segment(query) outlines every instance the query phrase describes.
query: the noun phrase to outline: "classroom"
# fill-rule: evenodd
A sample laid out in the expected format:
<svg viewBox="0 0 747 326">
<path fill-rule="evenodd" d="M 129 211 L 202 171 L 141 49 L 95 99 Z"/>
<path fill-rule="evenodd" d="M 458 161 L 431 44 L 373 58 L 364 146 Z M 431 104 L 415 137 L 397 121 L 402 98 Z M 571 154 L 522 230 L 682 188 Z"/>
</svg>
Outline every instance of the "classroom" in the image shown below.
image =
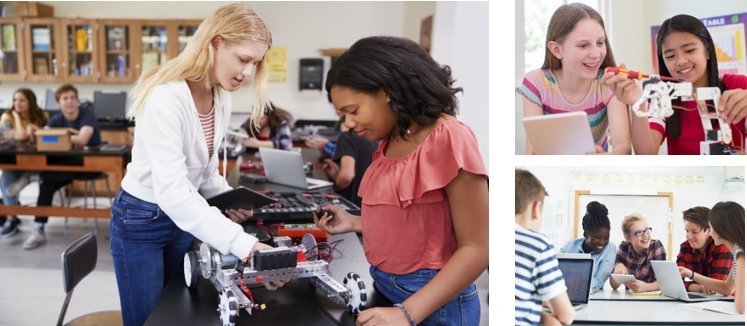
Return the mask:
<svg viewBox="0 0 747 326">
<path fill-rule="evenodd" d="M 92 324 L 107 325 L 341 325 L 398 323 L 432 325 L 463 320 L 467 326 L 489 325 L 488 285 L 489 225 L 489 10 L 488 1 L 145 1 L 1 1 L 0 6 L 0 194 L 0 325 Z M 469 275 L 430 283 L 443 275 Z"/>
<path fill-rule="evenodd" d="M 678 291 L 685 291 L 677 265 L 704 269 L 693 272 L 695 283 L 688 285 L 688 291 L 701 287 L 706 277 L 696 273 L 714 273 L 720 267 L 723 274 L 708 274 L 723 279 L 732 274 L 732 250 L 716 242 L 725 239 L 714 233 L 723 219 L 723 205 L 741 209 L 741 228 L 744 229 L 744 166 L 516 166 L 516 204 L 520 205 L 531 192 L 527 190 L 541 184 L 544 194 L 541 212 L 528 213 L 539 220 L 537 224 L 519 222 L 521 214 L 517 206 L 516 257 L 516 324 L 526 324 L 519 321 L 519 288 L 525 283 L 519 279 L 519 267 L 527 261 L 519 253 L 526 238 L 519 230 L 519 225 L 529 225 L 533 236 L 541 236 L 551 248 L 547 254 L 560 263 L 559 274 L 565 279 L 570 303 L 582 305 L 575 312 L 572 324 L 627 324 L 656 325 L 660 324 L 717 325 L 744 324 L 744 314 L 736 311 L 734 302 L 721 300 L 692 303 L 684 302 Z M 635 282 L 612 284 L 613 277 L 635 277 Z M 708 222 L 715 226 L 706 233 L 700 225 Z M 591 257 L 579 258 L 584 252 L 591 253 Z M 744 289 L 735 290 L 744 298 Z M 661 265 L 657 260 L 671 262 Z M 712 237 L 714 246 L 707 245 Z M 521 205 L 529 210 L 534 206 Z M 555 308 L 560 305 L 550 301 Z"/>
<path fill-rule="evenodd" d="M 601 0 L 516 0 L 515 5 L 515 72 L 513 84 L 515 101 L 514 150 L 515 155 L 536 154 L 588 154 L 593 153 L 671 155 L 722 155 L 745 154 L 745 120 L 747 104 L 739 101 L 747 95 L 747 51 L 745 45 L 747 14 L 743 1 L 733 0 L 710 2 L 697 0 L 625 1 Z M 558 8 L 563 8 L 555 20 L 551 19 Z M 686 42 L 677 39 L 678 35 L 691 38 Z M 690 49 L 681 48 L 685 44 L 692 44 Z"/>
</svg>

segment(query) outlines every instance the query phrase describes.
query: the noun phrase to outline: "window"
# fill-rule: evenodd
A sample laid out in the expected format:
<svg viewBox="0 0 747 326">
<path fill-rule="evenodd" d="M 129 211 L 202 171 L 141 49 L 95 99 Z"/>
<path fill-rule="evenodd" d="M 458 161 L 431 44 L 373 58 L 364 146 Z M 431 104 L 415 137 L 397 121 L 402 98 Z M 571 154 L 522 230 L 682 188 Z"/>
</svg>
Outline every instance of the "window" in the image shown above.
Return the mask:
<svg viewBox="0 0 747 326">
<path fill-rule="evenodd" d="M 525 28 L 525 72 L 540 68 L 544 61 L 546 42 L 547 29 L 553 13 L 561 4 L 578 2 L 586 4 L 598 11 L 600 7 L 599 0 L 585 0 L 579 1 L 557 0 L 525 0 L 524 8 Z"/>
</svg>

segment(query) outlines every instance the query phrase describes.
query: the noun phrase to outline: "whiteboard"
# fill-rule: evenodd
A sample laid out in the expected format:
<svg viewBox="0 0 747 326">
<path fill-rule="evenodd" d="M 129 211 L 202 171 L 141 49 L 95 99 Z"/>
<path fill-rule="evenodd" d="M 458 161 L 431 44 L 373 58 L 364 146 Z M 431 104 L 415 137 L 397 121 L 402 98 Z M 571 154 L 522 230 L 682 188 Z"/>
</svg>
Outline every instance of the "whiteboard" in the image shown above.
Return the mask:
<svg viewBox="0 0 747 326">
<path fill-rule="evenodd" d="M 660 193 L 660 196 L 648 195 L 607 195 L 591 194 L 587 191 L 576 191 L 576 211 L 574 233 L 574 240 L 583 236 L 583 229 L 582 224 L 587 204 L 594 201 L 604 204 L 607 208 L 610 221 L 610 242 L 618 246 L 624 239 L 622 231 L 622 222 L 625 216 L 635 213 L 642 215 L 653 229 L 651 238 L 661 241 L 666 248 L 668 260 L 672 260 L 671 236 L 672 237 L 670 226 L 672 214 L 671 213 L 670 199 L 671 193 Z M 673 253 L 675 258 L 677 253 Z"/>
</svg>

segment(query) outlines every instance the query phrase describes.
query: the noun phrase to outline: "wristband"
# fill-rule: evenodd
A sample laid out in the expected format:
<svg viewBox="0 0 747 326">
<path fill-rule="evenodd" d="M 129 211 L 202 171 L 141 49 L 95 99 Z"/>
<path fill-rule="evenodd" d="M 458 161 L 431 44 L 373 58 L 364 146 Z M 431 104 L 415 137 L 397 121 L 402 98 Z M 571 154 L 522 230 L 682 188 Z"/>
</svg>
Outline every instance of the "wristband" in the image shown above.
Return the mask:
<svg viewBox="0 0 747 326">
<path fill-rule="evenodd" d="M 691 278 L 689 279 L 694 280 L 694 270 L 691 270 Z"/>
<path fill-rule="evenodd" d="M 399 308 L 400 308 L 407 318 L 410 324 L 410 326 L 416 326 L 416 324 L 409 313 L 403 305 L 399 303 L 397 303 L 393 305 Z"/>
</svg>

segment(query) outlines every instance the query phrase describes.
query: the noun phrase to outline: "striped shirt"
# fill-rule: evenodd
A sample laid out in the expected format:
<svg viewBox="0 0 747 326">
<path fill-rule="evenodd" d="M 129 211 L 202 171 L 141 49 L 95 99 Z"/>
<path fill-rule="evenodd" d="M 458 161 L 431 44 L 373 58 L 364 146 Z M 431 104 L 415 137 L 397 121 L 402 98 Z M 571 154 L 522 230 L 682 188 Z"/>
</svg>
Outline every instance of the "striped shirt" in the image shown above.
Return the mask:
<svg viewBox="0 0 747 326">
<path fill-rule="evenodd" d="M 592 82 L 589 92 L 586 97 L 581 103 L 575 104 L 568 103 L 563 96 L 557 84 L 556 78 L 550 69 L 538 69 L 527 73 L 521 85 L 517 88 L 517 92 L 521 94 L 529 100 L 542 108 L 544 115 L 561 113 L 582 111 L 586 112 L 596 145 L 601 146 L 606 152 L 608 149 L 608 139 L 609 123 L 607 115 L 607 107 L 613 95 L 609 88 L 601 84 L 600 80 L 603 75 L 602 70 Z"/>
<path fill-rule="evenodd" d="M 543 234 L 526 229 L 515 223 L 515 325 L 538 325 L 542 309 L 541 302 L 549 300 L 566 291 L 566 285 L 559 267 L 552 244 Z"/>
<path fill-rule="evenodd" d="M 740 248 L 736 243 L 734 246 L 733 260 L 732 275 L 734 282 L 737 282 L 737 257 L 739 253 L 743 253 L 744 252 L 742 248 Z"/>
<path fill-rule="evenodd" d="M 622 241 L 618 247 L 615 264 L 621 263 L 628 269 L 629 274 L 633 275 L 636 279 L 648 283 L 653 283 L 656 279 L 650 260 L 667 260 L 665 248 L 659 240 L 650 239 L 649 248 L 643 249 L 640 254 L 635 252 L 631 243 L 627 241 Z"/>
<path fill-rule="evenodd" d="M 206 115 L 198 114 L 204 135 L 207 145 L 209 157 L 213 157 L 214 147 L 214 129 L 215 121 L 214 117 L 215 113 L 214 105 Z"/>
</svg>

